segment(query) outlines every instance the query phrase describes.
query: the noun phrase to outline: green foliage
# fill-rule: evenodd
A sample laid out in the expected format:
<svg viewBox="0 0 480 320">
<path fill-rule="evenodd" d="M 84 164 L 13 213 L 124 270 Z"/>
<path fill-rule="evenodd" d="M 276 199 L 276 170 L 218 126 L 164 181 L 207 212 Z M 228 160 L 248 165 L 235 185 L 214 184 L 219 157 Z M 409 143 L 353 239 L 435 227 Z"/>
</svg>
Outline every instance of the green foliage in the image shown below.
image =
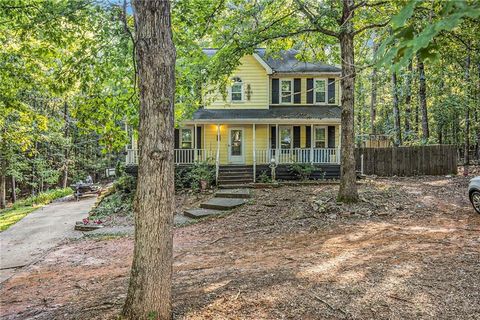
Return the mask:
<svg viewBox="0 0 480 320">
<path fill-rule="evenodd" d="M 125 174 L 124 174 L 114 182 L 114 190 L 120 192 L 122 192 L 128 194 L 134 194 L 136 189 L 136 178 L 131 175 Z"/>
<path fill-rule="evenodd" d="M 33 211 L 37 209 L 36 207 L 32 207 L 24 206 L 25 207 L 21 207 L 13 209 L 8 209 L 3 211 L 0 215 L 0 232 L 5 230 L 9 228 L 9 227 L 17 222 Z"/>
<path fill-rule="evenodd" d="M 299 175 L 300 180 L 304 181 L 309 179 L 312 173 L 316 171 L 316 167 L 313 165 L 309 163 L 294 163 L 289 166 L 290 170 L 294 172 L 298 177 Z"/>
<path fill-rule="evenodd" d="M 190 188 L 197 191 L 201 189 L 201 181 L 206 181 L 208 185 L 212 185 L 215 181 L 215 166 L 208 162 L 197 162 L 191 166 L 183 167 L 177 167 L 175 170 L 175 189 L 183 189 Z"/>
<path fill-rule="evenodd" d="M 133 197 L 133 193 L 126 193 L 120 189 L 109 195 L 104 198 L 99 204 L 99 205 L 90 212 L 89 219 L 93 220 L 102 219 L 113 214 L 128 215 L 132 215 Z"/>
<path fill-rule="evenodd" d="M 267 171 L 262 171 L 260 175 L 259 176 L 256 181 L 260 183 L 270 183 L 272 182 L 272 178 L 267 174 Z"/>
</svg>

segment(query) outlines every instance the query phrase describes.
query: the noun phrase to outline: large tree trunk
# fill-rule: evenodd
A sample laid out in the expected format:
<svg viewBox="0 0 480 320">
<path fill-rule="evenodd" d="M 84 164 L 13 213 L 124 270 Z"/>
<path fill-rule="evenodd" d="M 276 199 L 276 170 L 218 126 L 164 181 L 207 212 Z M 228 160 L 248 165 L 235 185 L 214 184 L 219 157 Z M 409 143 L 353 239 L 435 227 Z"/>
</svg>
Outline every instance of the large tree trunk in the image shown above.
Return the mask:
<svg viewBox="0 0 480 320">
<path fill-rule="evenodd" d="M 405 110 L 405 130 L 407 137 L 410 132 L 411 128 L 410 121 L 411 114 L 412 88 L 411 89 L 412 83 L 412 81 L 413 65 L 411 60 L 408 66 L 408 70 L 406 82 L 406 90 L 405 105 L 406 103 Z"/>
<path fill-rule="evenodd" d="M 398 90 L 397 77 L 396 72 L 392 72 L 392 82 L 393 104 L 394 127 L 395 136 L 394 141 L 395 146 L 398 146 L 402 144 L 402 139 L 400 121 L 399 101 L 398 94 Z"/>
<path fill-rule="evenodd" d="M 171 319 L 172 242 L 172 230 L 174 207 L 174 166 L 173 159 L 174 137 L 174 123 L 173 114 L 175 82 L 175 49 L 172 38 L 170 15 L 170 1 L 153 1 L 137 0 L 133 2 L 136 31 L 136 54 L 139 76 L 140 104 L 139 145 L 139 160 L 138 179 L 134 205 L 135 221 L 135 245 L 129 289 L 123 312 L 124 316 L 129 319 Z"/>
<path fill-rule="evenodd" d="M 419 97 L 420 107 L 422 114 L 422 139 L 425 143 L 428 141 L 429 137 L 428 112 L 427 114 L 426 90 L 426 82 L 424 68 L 424 64 L 420 57 L 417 56 L 418 61 L 417 63 L 418 67 L 419 79 Z"/>
<path fill-rule="evenodd" d="M 353 35 L 353 11 L 350 10 L 353 6 L 353 0 L 343 0 L 343 10 L 341 22 L 343 29 L 339 35 L 341 49 L 342 69 L 342 77 L 341 81 L 342 95 L 342 106 L 341 123 L 342 127 L 341 134 L 341 178 L 338 196 L 338 201 L 349 202 L 353 202 L 358 201 L 358 195 L 356 183 L 356 173 L 354 153 L 355 149 L 354 138 L 354 97 L 355 75 Z"/>
<path fill-rule="evenodd" d="M 470 63 L 471 59 L 469 53 L 466 58 L 465 69 L 466 96 L 465 111 L 465 126 L 464 149 L 464 165 L 469 165 L 470 161 L 469 155 L 470 141 L 470 136 L 469 138 L 470 132 L 470 90 L 471 86 L 470 83 Z"/>
<path fill-rule="evenodd" d="M 0 209 L 4 209 L 6 206 L 6 177 L 4 174 L 0 174 Z"/>
<path fill-rule="evenodd" d="M 370 129 L 371 134 L 375 134 L 376 132 L 375 124 L 376 118 L 376 112 L 377 90 L 377 70 L 375 66 L 373 66 L 371 74 L 371 90 L 370 111 L 370 125 L 371 131 Z M 373 52 L 374 57 L 378 49 L 378 44 L 374 39 Z"/>
</svg>

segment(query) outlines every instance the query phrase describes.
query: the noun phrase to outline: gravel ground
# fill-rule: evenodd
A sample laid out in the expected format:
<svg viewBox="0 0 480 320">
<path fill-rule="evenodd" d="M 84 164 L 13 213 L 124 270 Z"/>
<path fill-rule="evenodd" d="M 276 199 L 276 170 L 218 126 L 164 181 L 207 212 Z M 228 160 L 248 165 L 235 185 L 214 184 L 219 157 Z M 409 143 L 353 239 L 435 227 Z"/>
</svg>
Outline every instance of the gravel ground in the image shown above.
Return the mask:
<svg viewBox="0 0 480 320">
<path fill-rule="evenodd" d="M 456 177 L 370 178 L 359 186 L 361 202 L 351 205 L 336 203 L 335 196 L 338 186 L 292 186 L 273 189 L 256 189 L 250 203 L 235 210 L 226 217 L 208 220 L 174 230 L 174 319 L 480 319 L 480 216 L 471 208 L 465 193 L 469 178 Z M 51 252 L 41 261 L 9 279 L 0 289 L 2 319 L 114 319 L 121 309 L 127 288 L 133 245 L 132 237 L 93 237 L 68 243 Z"/>
</svg>

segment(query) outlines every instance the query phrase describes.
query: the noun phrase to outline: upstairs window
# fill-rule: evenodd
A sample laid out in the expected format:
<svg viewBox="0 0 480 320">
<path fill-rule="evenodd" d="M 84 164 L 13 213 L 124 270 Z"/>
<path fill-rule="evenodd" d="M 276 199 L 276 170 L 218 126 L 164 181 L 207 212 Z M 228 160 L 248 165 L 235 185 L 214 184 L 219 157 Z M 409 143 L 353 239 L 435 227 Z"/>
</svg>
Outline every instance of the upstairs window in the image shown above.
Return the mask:
<svg viewBox="0 0 480 320">
<path fill-rule="evenodd" d="M 191 128 L 183 128 L 182 130 L 181 128 L 181 133 L 180 140 L 181 138 L 180 144 L 182 149 L 192 149 L 192 143 L 193 139 L 192 130 Z"/>
<path fill-rule="evenodd" d="M 292 80 L 281 80 L 281 103 L 292 103 L 292 98 L 293 94 L 292 90 L 293 86 L 292 84 Z"/>
<path fill-rule="evenodd" d="M 233 84 L 231 88 L 231 101 L 234 102 L 239 102 L 243 101 L 243 84 L 242 80 L 238 77 L 234 77 L 236 78 L 233 78 Z"/>
<path fill-rule="evenodd" d="M 315 79 L 315 103 L 325 103 L 326 101 L 326 80 L 321 80 L 317 79 L 316 81 Z"/>
</svg>

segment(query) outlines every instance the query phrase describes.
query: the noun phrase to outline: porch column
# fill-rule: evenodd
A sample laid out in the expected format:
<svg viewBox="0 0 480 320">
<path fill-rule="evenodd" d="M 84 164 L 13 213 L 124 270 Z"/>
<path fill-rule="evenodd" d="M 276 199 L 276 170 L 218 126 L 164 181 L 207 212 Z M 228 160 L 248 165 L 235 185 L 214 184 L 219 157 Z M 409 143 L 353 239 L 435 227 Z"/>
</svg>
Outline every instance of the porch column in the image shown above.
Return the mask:
<svg viewBox="0 0 480 320">
<path fill-rule="evenodd" d="M 314 134 L 315 134 L 314 130 L 314 126 L 315 125 L 311 124 L 311 130 L 310 139 L 311 137 L 310 146 L 311 144 L 310 151 L 310 162 L 313 166 L 314 158 L 314 146 L 313 148 L 314 140 Z"/>
<path fill-rule="evenodd" d="M 279 130 L 279 126 L 277 122 L 276 127 L 276 139 L 275 154 L 275 158 L 278 165 L 279 163 L 279 157 L 280 155 L 278 149 L 279 151 L 279 136 L 280 138 Z"/>
<path fill-rule="evenodd" d="M 197 125 L 195 122 L 194 127 L 194 132 L 192 136 L 193 139 L 194 137 L 194 161 L 196 161 L 198 160 L 197 149 Z"/>
<path fill-rule="evenodd" d="M 257 181 L 256 180 L 256 126 L 254 122 L 253 127 L 253 182 Z"/>
<path fill-rule="evenodd" d="M 217 124 L 217 142 L 216 159 L 216 182 L 218 185 L 219 168 L 219 164 L 220 146 L 220 126 L 221 125 Z"/>
</svg>

